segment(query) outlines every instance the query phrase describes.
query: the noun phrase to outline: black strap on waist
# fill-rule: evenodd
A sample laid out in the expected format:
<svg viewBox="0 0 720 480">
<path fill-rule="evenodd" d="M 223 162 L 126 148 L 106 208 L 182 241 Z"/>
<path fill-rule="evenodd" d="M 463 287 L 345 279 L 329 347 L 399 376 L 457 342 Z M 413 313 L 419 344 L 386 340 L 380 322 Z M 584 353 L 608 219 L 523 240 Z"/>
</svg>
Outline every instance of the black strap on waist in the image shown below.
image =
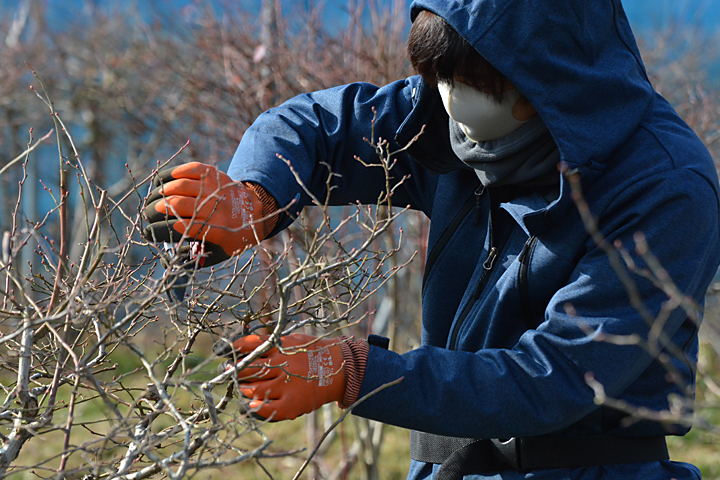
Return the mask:
<svg viewBox="0 0 720 480">
<path fill-rule="evenodd" d="M 512 438 L 508 440 L 477 440 L 441 436 L 411 431 L 411 459 L 424 462 L 442 464 L 435 478 L 437 480 L 457 480 L 466 475 L 494 472 L 511 469 L 522 472 L 541 469 L 562 468 L 573 468 L 585 466 L 632 463 L 665 460 L 669 459 L 665 437 L 623 437 L 607 435 L 598 435 L 575 437 L 542 437 Z"/>
</svg>

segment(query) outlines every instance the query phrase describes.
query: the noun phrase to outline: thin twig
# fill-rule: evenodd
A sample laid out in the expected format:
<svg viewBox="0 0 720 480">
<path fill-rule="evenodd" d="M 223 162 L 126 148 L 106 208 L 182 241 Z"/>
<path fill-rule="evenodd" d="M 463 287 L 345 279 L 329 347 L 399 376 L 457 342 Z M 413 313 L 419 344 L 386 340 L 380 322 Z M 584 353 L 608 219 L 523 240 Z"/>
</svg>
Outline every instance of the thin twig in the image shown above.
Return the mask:
<svg viewBox="0 0 720 480">
<path fill-rule="evenodd" d="M 339 418 L 324 433 L 313 450 L 293 478 L 293 480 L 297 480 L 319 449 L 322 444 L 330 433 L 332 431 L 351 413 L 354 408 L 373 396 L 389 387 L 396 385 L 403 381 L 405 377 L 401 377 L 396 380 L 383 385 L 362 397 L 345 410 Z"/>
<path fill-rule="evenodd" d="M 30 146 L 21 154 L 9 162 L 0 169 L 0 176 L 8 169 L 13 165 L 21 160 L 26 159 L 29 153 L 33 151 L 42 143 L 49 138 L 53 134 L 55 130 L 51 129 L 50 131 L 38 140 L 31 146 Z"/>
</svg>

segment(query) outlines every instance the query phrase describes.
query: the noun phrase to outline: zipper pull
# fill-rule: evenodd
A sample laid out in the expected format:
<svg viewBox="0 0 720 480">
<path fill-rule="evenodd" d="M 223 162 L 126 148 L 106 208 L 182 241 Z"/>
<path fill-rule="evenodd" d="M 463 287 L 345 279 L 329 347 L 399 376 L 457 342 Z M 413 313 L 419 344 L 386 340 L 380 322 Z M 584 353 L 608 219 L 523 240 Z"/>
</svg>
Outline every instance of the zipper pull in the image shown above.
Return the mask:
<svg viewBox="0 0 720 480">
<path fill-rule="evenodd" d="M 487 271 L 493 270 L 494 264 L 498 256 L 498 250 L 496 247 L 492 247 L 489 253 L 487 258 L 483 264 L 483 268 Z"/>
<path fill-rule="evenodd" d="M 485 186 L 483 184 L 479 184 L 481 185 L 476 189 L 474 193 L 476 196 L 476 203 L 475 208 L 476 210 L 474 224 L 476 227 L 479 223 L 480 219 L 480 200 L 485 190 Z"/>
</svg>

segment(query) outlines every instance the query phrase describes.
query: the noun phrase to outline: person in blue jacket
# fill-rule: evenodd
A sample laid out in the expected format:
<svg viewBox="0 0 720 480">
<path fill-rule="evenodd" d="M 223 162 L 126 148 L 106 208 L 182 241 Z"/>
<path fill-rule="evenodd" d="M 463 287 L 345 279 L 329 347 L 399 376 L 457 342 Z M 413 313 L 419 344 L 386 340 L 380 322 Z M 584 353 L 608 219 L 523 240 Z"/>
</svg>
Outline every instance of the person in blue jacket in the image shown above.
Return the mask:
<svg viewBox="0 0 720 480">
<path fill-rule="evenodd" d="M 273 348 L 256 365 L 284 365 L 284 369 L 260 368 L 238 374 L 242 392 L 260 415 L 276 420 L 296 417 L 335 399 L 344 406 L 400 377 L 404 380 L 354 407 L 354 414 L 412 430 L 409 478 L 602 478 L 687 479 L 701 476 L 693 465 L 668 460 L 664 436 L 686 434 L 688 423 L 664 420 L 660 412 L 688 413 L 694 391 L 699 321 L 666 286 L 637 273 L 617 274 L 608 256 L 587 231 L 571 196 L 570 178 L 577 179 L 604 241 L 632 250 L 640 233 L 678 290 L 700 304 L 720 261 L 718 181 L 711 157 L 699 139 L 650 84 L 620 0 L 415 0 L 411 7 L 412 27 L 407 48 L 418 75 L 380 87 L 361 82 L 301 95 L 261 115 L 244 135 L 227 175 L 195 163 L 159 175 L 163 195 L 150 196 L 147 235 L 167 236 L 167 218 L 172 217 L 170 237 L 184 233 L 204 239 L 208 264 L 221 261 L 289 225 L 299 210 L 312 202 L 296 180 L 295 173 L 317 198 L 329 194 L 331 204 L 374 203 L 386 185 L 383 171 L 363 167 L 354 157 L 373 158 L 373 149 L 365 142 L 375 107 L 375 135 L 410 148 L 398 154 L 393 179 L 408 177 L 394 193 L 393 203 L 422 211 L 432 220 L 422 299 L 422 347 L 402 355 L 385 349 L 381 340 L 315 339 L 297 334 L 279 339 L 284 347 L 311 344 L 302 354 L 286 355 Z M 201 196 L 214 191 L 218 205 L 201 218 L 203 227 L 189 228 L 186 220 L 203 216 L 189 207 Z M 243 227 L 248 220 L 272 213 L 278 206 L 291 208 L 265 222 L 259 233 Z M 249 352 L 267 339 L 249 334 L 233 344 L 239 352 Z M 336 174 L 333 191 L 327 192 L 327 164 Z M 599 402 L 598 385 L 611 403 Z M 294 174 L 277 154 L 292 162 Z M 308 378 L 287 377 L 286 370 Z M 640 270 L 645 261 L 633 254 Z"/>
</svg>

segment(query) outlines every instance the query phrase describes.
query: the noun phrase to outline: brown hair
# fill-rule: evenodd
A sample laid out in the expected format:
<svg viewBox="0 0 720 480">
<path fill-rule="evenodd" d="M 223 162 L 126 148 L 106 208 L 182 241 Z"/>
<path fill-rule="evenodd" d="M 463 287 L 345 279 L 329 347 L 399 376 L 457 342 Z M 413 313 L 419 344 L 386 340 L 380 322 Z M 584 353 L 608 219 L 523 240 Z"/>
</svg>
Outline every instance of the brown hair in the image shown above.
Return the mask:
<svg viewBox="0 0 720 480">
<path fill-rule="evenodd" d="M 414 20 L 408 38 L 407 47 L 409 56 L 413 67 L 429 85 L 436 86 L 438 82 L 447 82 L 452 84 L 456 78 L 476 88 L 490 89 L 496 100 L 500 98 L 507 84 L 507 79 L 483 57 L 459 34 L 441 17 L 427 10 L 421 10 Z"/>
</svg>

